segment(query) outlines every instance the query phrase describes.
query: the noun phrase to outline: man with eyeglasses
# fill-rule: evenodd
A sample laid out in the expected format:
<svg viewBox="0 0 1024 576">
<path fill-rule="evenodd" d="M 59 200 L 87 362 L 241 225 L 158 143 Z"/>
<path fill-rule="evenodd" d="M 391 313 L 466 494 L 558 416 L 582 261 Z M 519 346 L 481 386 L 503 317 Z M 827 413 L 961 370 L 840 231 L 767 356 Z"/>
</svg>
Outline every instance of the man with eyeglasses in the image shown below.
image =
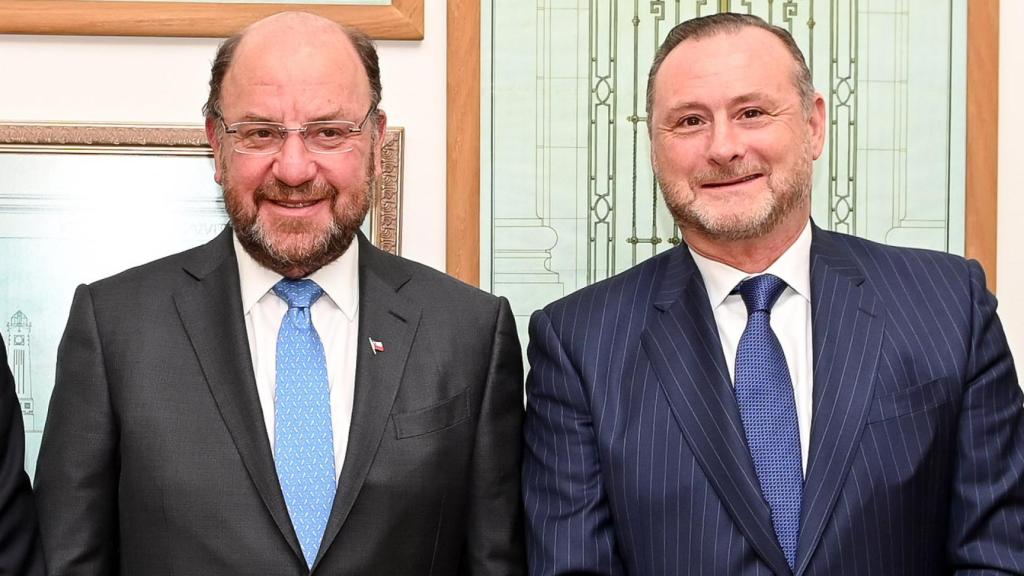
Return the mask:
<svg viewBox="0 0 1024 576">
<path fill-rule="evenodd" d="M 59 353 L 57 375 L 36 476 L 44 550 L 52 574 L 331 574 L 520 574 L 524 572 L 519 482 L 523 364 L 509 304 L 430 269 L 377 250 L 359 233 L 379 167 L 385 127 L 377 54 L 370 39 L 308 13 L 282 13 L 256 23 L 222 45 L 213 64 L 205 121 L 231 225 L 210 243 L 78 289 Z"/>
</svg>

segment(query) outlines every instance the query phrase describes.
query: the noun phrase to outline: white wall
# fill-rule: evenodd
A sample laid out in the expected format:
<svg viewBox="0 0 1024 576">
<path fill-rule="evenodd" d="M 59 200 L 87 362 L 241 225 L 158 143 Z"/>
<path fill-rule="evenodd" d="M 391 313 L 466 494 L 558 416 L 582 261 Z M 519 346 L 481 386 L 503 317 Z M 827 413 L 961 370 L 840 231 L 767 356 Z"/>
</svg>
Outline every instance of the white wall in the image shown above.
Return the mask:
<svg viewBox="0 0 1024 576">
<path fill-rule="evenodd" d="M 1024 164 L 1020 161 L 1024 154 L 1024 117 L 1018 111 L 1021 95 L 1024 91 L 1024 3 L 1017 0 L 1003 0 L 1000 4 L 1000 58 L 998 191 L 998 223 L 997 256 L 999 312 L 1017 362 L 1018 378 L 1024 378 Z"/>
<path fill-rule="evenodd" d="M 210 64 L 220 40 L 210 39 L 35 36 L 0 35 L 0 121 L 57 121 L 202 124 L 201 108 L 206 98 Z M 445 261 L 446 63 L 446 3 L 425 1 L 425 39 L 419 42 L 379 41 L 383 94 L 382 107 L 388 114 L 389 124 L 406 128 L 404 179 L 403 255 L 443 270 Z"/>
</svg>

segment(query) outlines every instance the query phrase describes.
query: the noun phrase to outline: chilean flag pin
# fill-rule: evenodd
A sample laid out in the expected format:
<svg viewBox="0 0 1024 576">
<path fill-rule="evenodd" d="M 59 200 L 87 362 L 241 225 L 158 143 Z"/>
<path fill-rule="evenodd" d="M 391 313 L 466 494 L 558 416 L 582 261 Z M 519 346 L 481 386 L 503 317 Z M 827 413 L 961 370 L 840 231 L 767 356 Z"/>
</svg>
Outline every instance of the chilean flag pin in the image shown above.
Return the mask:
<svg viewBox="0 0 1024 576">
<path fill-rule="evenodd" d="M 384 348 L 382 341 L 377 341 L 369 337 L 369 341 L 372 353 L 375 355 L 378 353 L 384 353 Z"/>
</svg>

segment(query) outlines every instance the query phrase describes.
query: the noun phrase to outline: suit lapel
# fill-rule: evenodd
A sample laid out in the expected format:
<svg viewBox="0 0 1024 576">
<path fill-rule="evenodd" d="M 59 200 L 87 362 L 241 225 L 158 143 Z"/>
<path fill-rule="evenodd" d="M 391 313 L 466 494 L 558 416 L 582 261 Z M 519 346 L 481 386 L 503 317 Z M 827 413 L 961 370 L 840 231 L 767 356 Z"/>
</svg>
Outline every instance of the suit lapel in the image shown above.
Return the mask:
<svg viewBox="0 0 1024 576">
<path fill-rule="evenodd" d="M 675 418 L 704 474 L 737 525 L 758 553 L 776 574 L 790 574 L 790 569 L 775 536 L 769 509 L 762 496 L 747 445 L 715 322 L 703 281 L 687 248 L 681 245 L 670 259 L 662 278 L 655 306 L 657 310 L 642 337 L 642 344 L 666 394 Z"/>
<path fill-rule="evenodd" d="M 831 234 L 814 227 L 811 252 L 811 287 L 813 350 L 813 412 L 808 467 L 805 485 L 798 556 L 798 575 L 806 570 L 831 515 L 861 439 L 874 390 L 875 377 L 884 328 L 884 315 L 873 290 L 864 283 L 864 277 L 856 263 Z"/>
<path fill-rule="evenodd" d="M 205 247 L 199 257 L 186 270 L 197 282 L 175 294 L 175 302 L 182 322 L 196 354 L 214 399 L 242 460 L 259 494 L 281 532 L 299 558 L 303 558 L 280 488 L 257 390 L 244 322 L 237 264 L 234 254 L 231 228 L 227 229 Z"/>
<path fill-rule="evenodd" d="M 399 289 L 410 279 L 410 274 L 398 268 L 360 234 L 359 297 L 359 321 L 355 391 L 347 452 L 339 479 L 337 491 L 317 560 L 322 558 L 345 522 L 363 485 L 386 428 L 420 318 L 420 307 L 399 294 Z M 374 353 L 370 340 L 381 343 L 385 351 Z"/>
</svg>

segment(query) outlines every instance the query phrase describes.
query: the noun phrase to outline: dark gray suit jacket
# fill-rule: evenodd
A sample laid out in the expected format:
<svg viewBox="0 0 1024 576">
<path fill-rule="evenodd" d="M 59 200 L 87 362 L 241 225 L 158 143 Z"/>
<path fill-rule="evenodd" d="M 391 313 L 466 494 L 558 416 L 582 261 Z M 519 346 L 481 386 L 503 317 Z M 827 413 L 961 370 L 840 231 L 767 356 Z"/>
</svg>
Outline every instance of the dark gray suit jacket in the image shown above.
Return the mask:
<svg viewBox="0 0 1024 576">
<path fill-rule="evenodd" d="M 38 536 L 36 514 L 29 480 L 24 471 L 25 441 L 20 405 L 16 395 L 14 378 L 7 364 L 6 346 L 0 338 L 0 576 L 35 576 L 43 574 L 43 559 Z"/>
<path fill-rule="evenodd" d="M 237 266 L 229 229 L 205 245 L 78 288 L 58 355 L 57 379 L 44 434 L 36 481 L 43 542 L 51 574 L 200 575 L 306 575 L 307 569 L 280 490 L 256 388 L 244 323 Z M 377 250 L 359 236 L 360 325 L 354 405 L 347 452 L 333 508 L 313 574 L 518 574 L 524 572 L 518 478 L 521 456 L 522 360 L 509 303 L 460 283 L 436 271 Z M 384 343 L 384 353 L 371 354 L 370 338 Z"/>
</svg>

